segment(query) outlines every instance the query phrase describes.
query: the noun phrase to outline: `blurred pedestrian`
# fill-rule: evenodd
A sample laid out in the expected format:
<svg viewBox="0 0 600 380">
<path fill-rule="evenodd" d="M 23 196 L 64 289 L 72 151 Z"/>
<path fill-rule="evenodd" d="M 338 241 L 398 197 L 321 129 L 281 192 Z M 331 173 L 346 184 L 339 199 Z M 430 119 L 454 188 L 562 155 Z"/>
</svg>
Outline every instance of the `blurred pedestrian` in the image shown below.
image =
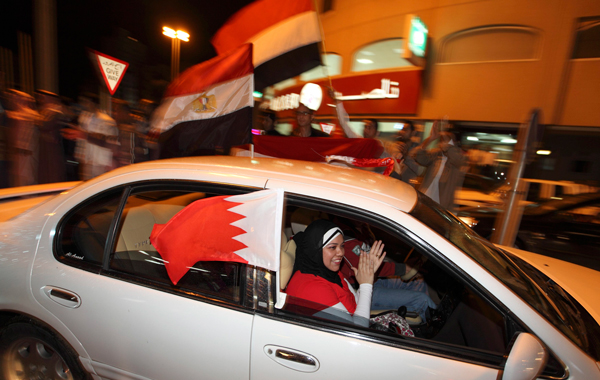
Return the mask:
<svg viewBox="0 0 600 380">
<path fill-rule="evenodd" d="M 66 167 L 66 181 L 76 181 L 80 179 L 79 170 L 79 163 L 76 155 L 77 141 L 67 139 L 62 137 L 63 153 L 65 157 Z M 78 119 L 81 112 L 79 105 L 68 98 L 64 97 L 61 99 L 62 103 L 62 107 L 64 118 L 64 127 L 76 128 L 78 124 Z M 62 130 L 61 132 L 61 138 L 62 136 Z"/>
<path fill-rule="evenodd" d="M 66 180 L 66 164 L 62 141 L 61 131 L 65 125 L 65 116 L 62 107 L 62 103 L 57 94 L 43 90 L 37 90 L 36 95 L 40 117 L 37 124 L 39 131 L 39 152 L 38 175 L 38 183 L 47 183 L 62 182 Z"/>
<path fill-rule="evenodd" d="M 329 87 L 329 95 L 334 101 L 336 105 L 336 111 L 339 122 L 344 132 L 348 138 L 372 138 L 374 139 L 379 137 L 379 125 L 377 120 L 373 119 L 365 119 L 362 121 L 364 126 L 363 129 L 363 134 L 362 136 L 358 134 L 351 128 L 349 124 L 350 120 L 348 114 L 343 106 L 343 102 L 336 97 L 335 90 Z"/>
<path fill-rule="evenodd" d="M 436 120 L 432 128 L 430 136 L 425 139 L 420 145 L 416 147 L 414 152 L 416 162 L 426 167 L 424 177 L 419 190 L 427 195 L 448 210 L 452 211 L 454 206 L 455 192 L 457 188 L 461 187 L 464 179 L 464 172 L 463 167 L 466 162 L 466 158 L 461 149 L 458 145 L 453 134 L 447 131 L 440 131 L 440 125 Z M 435 148 L 428 150 L 426 149 L 429 144 L 435 140 L 439 140 Z"/>
<path fill-rule="evenodd" d="M 362 121 L 364 126 L 362 136 L 355 132 L 349 125 L 350 121 L 349 116 L 343 106 L 343 102 L 338 99 L 334 89 L 329 88 L 329 95 L 334 101 L 336 105 L 336 113 L 341 127 L 347 138 L 366 138 L 375 139 L 380 143 L 383 148 L 383 150 L 379 158 L 386 158 L 391 157 L 395 158 L 393 155 L 394 149 L 393 145 L 379 138 L 379 122 L 375 119 L 365 119 Z M 375 167 L 373 168 L 363 168 L 366 170 L 370 170 L 382 174 L 387 169 L 384 167 Z M 395 173 L 395 171 L 390 175 L 395 178 L 400 179 L 400 175 Z M 395 167 L 399 167 L 399 163 L 395 162 Z"/>
<path fill-rule="evenodd" d="M 391 176 L 409 184 L 414 185 L 415 180 L 418 175 L 419 168 L 419 164 L 415 161 L 414 154 L 409 154 L 419 145 L 412 140 L 414 133 L 414 124 L 409 120 L 402 120 L 396 125 L 401 128 L 398 130 L 395 143 L 390 144 L 386 144 L 386 148 L 390 156 L 396 160 L 394 171 Z"/>
<path fill-rule="evenodd" d="M 148 150 L 145 139 L 145 134 L 137 130 L 136 126 L 133 122 L 134 120 L 132 116 L 131 109 L 126 101 L 119 99 L 113 99 L 113 117 L 117 123 L 117 126 L 119 131 L 115 146 L 113 146 L 113 154 L 115 157 L 115 166 L 118 167 L 138 162 L 148 161 Z"/>
<path fill-rule="evenodd" d="M 296 128 L 292 131 L 292 135 L 298 137 L 330 137 L 329 134 L 321 130 L 312 127 L 312 123 L 314 119 L 314 111 L 301 102 L 299 106 L 296 110 L 296 122 L 297 120 Z"/>
<path fill-rule="evenodd" d="M 7 114 L 8 140 L 10 168 L 10 186 L 22 186 L 33 185 L 37 183 L 38 141 L 38 131 L 36 124 L 40 116 L 35 107 L 35 100 L 31 95 L 17 90 L 12 89 L 7 91 L 8 95 Z"/>
<path fill-rule="evenodd" d="M 102 136 L 117 136 L 118 132 L 115 121 L 110 116 L 103 112 L 98 108 L 96 95 L 87 93 L 82 95 L 79 100 L 82 110 L 78 122 L 79 126 L 75 129 L 66 129 L 62 132 L 64 137 L 73 140 L 78 138 L 78 142 L 76 155 L 80 163 L 80 179 L 85 180 L 95 177 L 108 171 L 113 168 L 113 149 L 101 146 L 87 139 L 87 134 L 96 134 Z"/>
<path fill-rule="evenodd" d="M 275 113 L 269 110 L 262 110 L 261 113 L 261 125 L 264 131 L 264 135 L 275 136 L 284 136 L 280 132 L 275 129 L 276 121 L 276 117 Z"/>
<path fill-rule="evenodd" d="M 108 166 L 106 170 L 112 169 L 130 164 L 147 160 L 147 151 L 144 136 L 136 131 L 135 127 L 132 123 L 131 110 L 127 102 L 119 99 L 113 99 L 112 105 L 113 111 L 113 116 L 117 126 L 118 132 L 115 134 L 106 134 L 94 132 L 88 132 L 82 129 L 65 131 L 65 136 L 72 139 L 79 139 L 100 148 L 110 150 L 112 162 Z"/>
<path fill-rule="evenodd" d="M 6 103 L 6 94 L 1 94 L 3 95 L 0 99 L 0 188 L 4 188 L 9 187 L 9 172 L 8 149 L 8 136 L 6 124 L 7 119 L 6 114 L 4 107 Z"/>
</svg>

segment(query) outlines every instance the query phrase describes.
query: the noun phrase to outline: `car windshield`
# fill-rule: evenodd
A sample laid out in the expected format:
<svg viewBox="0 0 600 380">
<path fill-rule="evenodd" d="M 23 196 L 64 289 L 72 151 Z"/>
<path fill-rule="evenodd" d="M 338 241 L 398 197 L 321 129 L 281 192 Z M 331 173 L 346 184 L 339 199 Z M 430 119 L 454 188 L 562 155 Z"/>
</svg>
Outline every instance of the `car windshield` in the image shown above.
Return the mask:
<svg viewBox="0 0 600 380">
<path fill-rule="evenodd" d="M 535 309 L 579 347 L 597 360 L 600 356 L 600 345 L 594 337 L 600 330 L 599 326 L 581 305 L 565 292 L 562 288 L 536 269 L 515 256 L 498 248 L 478 235 L 451 213 L 423 194 L 419 192 L 419 200 L 410 214 L 443 236 L 481 265 Z"/>
</svg>

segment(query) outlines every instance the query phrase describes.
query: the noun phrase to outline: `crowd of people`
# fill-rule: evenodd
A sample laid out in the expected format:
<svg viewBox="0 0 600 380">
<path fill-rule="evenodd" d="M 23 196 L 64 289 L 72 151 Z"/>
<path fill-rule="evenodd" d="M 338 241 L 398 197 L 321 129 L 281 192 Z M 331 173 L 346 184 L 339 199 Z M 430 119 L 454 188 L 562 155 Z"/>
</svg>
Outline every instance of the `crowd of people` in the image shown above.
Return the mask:
<svg viewBox="0 0 600 380">
<path fill-rule="evenodd" d="M 0 125 L 0 187 L 20 186 L 76 180 L 88 180 L 120 166 L 158 158 L 159 154 L 156 141 L 148 137 L 149 121 L 153 107 L 152 102 L 144 100 L 134 110 L 125 100 L 112 99 L 110 115 L 99 108 L 98 97 L 93 94 L 82 94 L 76 104 L 69 104 L 53 93 L 46 91 L 36 91 L 35 97 L 17 90 L 7 90 L 2 98 Z M 340 137 L 377 139 L 384 148 L 380 158 L 394 158 L 392 177 L 415 186 L 448 209 L 452 209 L 455 190 L 461 186 L 468 157 L 462 150 L 453 134 L 435 122 L 429 136 L 419 144 L 414 141 L 415 129 L 411 120 L 402 120 L 397 124 L 402 126 L 393 139 L 380 139 L 377 119 L 365 119 L 362 135 L 357 134 L 350 126 L 349 119 L 342 102 L 336 99 L 335 91 L 330 90 L 330 95 L 335 101 L 339 127 L 330 134 L 314 126 L 315 111 L 301 103 L 296 110 L 296 122 L 291 135 L 298 137 Z M 282 136 L 276 129 L 276 117 L 274 112 L 262 111 L 259 122 L 265 135 Z M 384 172 L 382 167 L 373 170 Z"/>
<path fill-rule="evenodd" d="M 453 209 L 455 193 L 462 185 L 465 174 L 469 166 L 469 156 L 459 147 L 459 142 L 449 128 L 439 121 L 435 121 L 431 129 L 430 135 L 420 143 L 415 142 L 416 130 L 411 120 L 400 120 L 397 124 L 400 128 L 392 140 L 380 138 L 380 133 L 377 119 L 366 119 L 362 121 L 364 129 L 361 136 L 350 127 L 350 119 L 341 101 L 337 99 L 335 91 L 331 88 L 328 95 L 334 100 L 337 120 L 340 128 L 328 133 L 314 127 L 315 111 L 301 102 L 295 112 L 296 120 L 290 136 L 301 137 L 329 137 L 368 138 L 378 140 L 383 147 L 383 152 L 379 158 L 394 158 L 394 169 L 390 176 L 416 187 L 423 192 L 449 210 Z M 282 136 L 280 132 L 276 130 L 276 118 L 274 113 L 264 109 L 261 114 L 260 123 L 265 135 Z M 382 167 L 373 170 L 383 173 L 386 167 Z"/>
<path fill-rule="evenodd" d="M 110 115 L 99 108 L 97 95 L 87 93 L 80 96 L 77 103 L 71 103 L 48 91 L 38 90 L 34 96 L 21 91 L 10 89 L 5 92 L 1 98 L 0 119 L 0 188 L 89 179 L 121 166 L 156 158 L 157 154 L 155 145 L 147 135 L 149 128 L 149 117 L 153 107 L 153 101 L 142 100 L 136 109 L 132 109 L 128 103 L 119 99 L 112 99 Z"/>
</svg>

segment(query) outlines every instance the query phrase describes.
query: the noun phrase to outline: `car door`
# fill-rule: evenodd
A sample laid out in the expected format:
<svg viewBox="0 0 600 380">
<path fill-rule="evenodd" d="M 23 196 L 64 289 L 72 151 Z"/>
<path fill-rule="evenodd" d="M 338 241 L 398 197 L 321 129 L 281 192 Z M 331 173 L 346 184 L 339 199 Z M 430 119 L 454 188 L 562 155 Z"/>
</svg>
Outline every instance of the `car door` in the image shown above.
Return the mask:
<svg viewBox="0 0 600 380">
<path fill-rule="evenodd" d="M 251 379 L 278 377 L 289 379 L 304 379 L 308 377 L 316 379 L 373 377 L 392 378 L 447 379 L 457 378 L 466 379 L 498 379 L 504 352 L 491 353 L 479 347 L 463 347 L 452 337 L 445 337 L 449 342 L 434 342 L 424 339 L 408 338 L 384 331 L 377 331 L 337 321 L 333 315 L 331 319 L 319 312 L 319 308 L 302 310 L 290 307 L 295 300 L 287 295 L 285 305 L 271 313 L 257 313 L 253 326 L 251 356 Z M 375 215 L 380 206 L 366 207 L 369 211 L 352 208 L 346 215 L 343 204 L 320 204 L 315 198 L 305 199 L 291 195 L 287 199 L 287 215 L 293 215 L 292 207 L 303 207 L 313 210 L 322 218 L 325 214 L 330 218 L 340 217 L 350 219 L 358 214 Z M 378 229 L 377 234 L 387 240 L 386 250 L 398 250 L 404 253 L 413 252 L 406 244 L 406 238 L 399 242 L 392 241 L 394 235 L 383 229 Z M 453 328 L 455 322 L 448 322 L 449 330 Z M 480 335 L 476 329 L 469 336 Z M 412 241 L 412 248 L 417 248 L 417 244 Z M 493 328 L 503 329 L 494 323 Z M 503 348 L 509 342 L 502 341 Z M 352 204 L 351 198 L 344 201 Z M 493 311 L 498 317 L 500 312 Z"/>
<path fill-rule="evenodd" d="M 212 262 L 195 264 L 176 286 L 171 283 L 166 273 L 163 260 L 149 241 L 149 234 L 155 224 L 164 224 L 176 213 L 192 201 L 208 196 L 249 192 L 251 188 L 207 186 L 196 187 L 188 182 L 175 183 L 171 180 L 166 184 L 144 182 L 142 187 L 121 186 L 88 199 L 63 218 L 56 228 L 55 257 L 42 247 L 52 241 L 43 243 L 32 276 L 32 287 L 37 300 L 67 326 L 92 360 L 83 360 L 86 367 L 105 379 L 165 379 L 218 378 L 245 379 L 249 378 L 249 352 L 254 308 L 245 295 L 245 266 L 238 263 Z M 43 235 L 54 235 L 47 230 Z"/>
<path fill-rule="evenodd" d="M 315 379 L 356 378 L 369 378 L 373 377 L 396 378 L 441 379 L 498 379 L 499 369 L 421 352 L 411 347 L 404 347 L 392 343 L 394 339 L 384 340 L 372 339 L 342 328 L 333 326 L 318 328 L 312 326 L 295 323 L 291 320 L 279 320 L 263 316 L 257 315 L 253 327 L 251 370 L 251 379 L 261 379 L 269 377 L 279 377 L 289 379 L 304 379 L 308 376 Z"/>
</svg>

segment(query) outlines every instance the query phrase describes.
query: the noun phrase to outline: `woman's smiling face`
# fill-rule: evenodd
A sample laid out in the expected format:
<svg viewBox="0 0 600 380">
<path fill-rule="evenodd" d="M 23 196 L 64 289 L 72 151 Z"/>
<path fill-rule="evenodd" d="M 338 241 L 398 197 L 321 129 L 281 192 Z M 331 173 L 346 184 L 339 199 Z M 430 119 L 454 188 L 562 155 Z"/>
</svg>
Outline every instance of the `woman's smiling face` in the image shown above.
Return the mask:
<svg viewBox="0 0 600 380">
<path fill-rule="evenodd" d="M 339 234 L 327 244 L 323 248 L 323 261 L 326 268 L 332 271 L 337 272 L 340 268 L 341 263 L 343 259 L 344 253 L 344 246 L 343 235 Z"/>
</svg>

